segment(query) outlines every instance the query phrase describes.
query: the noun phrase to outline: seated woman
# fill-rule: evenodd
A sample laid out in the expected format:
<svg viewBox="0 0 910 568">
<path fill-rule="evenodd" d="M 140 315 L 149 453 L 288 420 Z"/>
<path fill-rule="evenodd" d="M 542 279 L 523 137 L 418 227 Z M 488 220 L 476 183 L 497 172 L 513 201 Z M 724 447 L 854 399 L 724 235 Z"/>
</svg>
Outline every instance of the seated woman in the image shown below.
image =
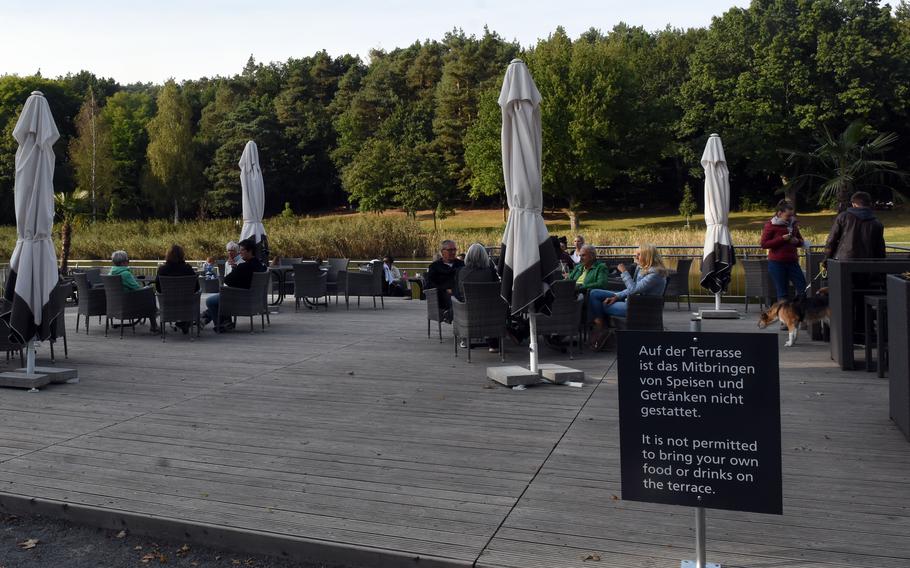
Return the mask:
<svg viewBox="0 0 910 568">
<path fill-rule="evenodd" d="M 234 266 L 224 279 L 224 285 L 234 288 L 251 289 L 253 273 L 266 271 L 267 269 L 261 262 L 257 256 L 257 244 L 251 237 L 238 243 L 239 251 L 242 261 Z M 203 314 L 202 324 L 204 326 L 217 317 L 220 298 L 220 294 L 212 294 L 206 300 L 206 310 Z M 216 331 L 221 331 L 232 328 L 233 324 L 229 322 L 224 318 L 216 324 Z"/>
<path fill-rule="evenodd" d="M 159 277 L 163 276 L 167 277 L 184 276 L 196 276 L 196 272 L 185 260 L 185 254 L 184 249 L 180 246 L 174 243 L 165 255 L 165 263 L 159 266 L 154 283 L 156 290 L 160 292 L 161 290 Z M 178 322 L 175 324 L 185 335 L 190 331 L 191 322 Z M 198 290 L 199 285 L 197 280 L 196 289 Z"/>
<path fill-rule="evenodd" d="M 384 294 L 391 296 L 404 296 L 409 295 L 410 287 L 408 280 L 394 264 L 394 259 L 391 255 L 387 255 L 382 259 L 384 272 Z"/>
<path fill-rule="evenodd" d="M 453 294 L 460 301 L 464 301 L 464 283 L 496 282 L 500 281 L 499 275 L 491 262 L 485 247 L 479 243 L 474 243 L 469 248 L 465 256 L 465 265 L 456 273 L 456 287 Z M 498 338 L 486 338 L 490 352 L 498 352 Z M 466 348 L 468 338 L 462 338 L 460 347 Z"/>
<path fill-rule="evenodd" d="M 597 255 L 595 247 L 587 244 L 581 246 L 580 261 L 565 277 L 576 282 L 577 287 L 585 290 L 604 289 L 608 288 L 608 279 L 609 271 L 605 265 L 597 261 Z"/>
<path fill-rule="evenodd" d="M 653 244 L 642 244 L 634 254 L 638 267 L 634 275 L 630 274 L 625 265 L 620 263 L 617 267 L 621 274 L 625 289 L 618 292 L 601 289 L 590 290 L 588 301 L 588 315 L 592 318 L 595 328 L 591 336 L 591 348 L 596 349 L 602 348 L 610 334 L 610 330 L 605 326 L 606 318 L 610 316 L 624 317 L 627 312 L 626 298 L 632 295 L 660 296 L 664 293 L 667 277 L 667 270 L 657 249 Z"/>
<path fill-rule="evenodd" d="M 225 273 L 225 277 L 239 264 L 243 263 L 244 261 L 239 251 L 239 244 L 233 241 L 229 241 L 226 245 L 226 260 L 224 269 Z"/>
<path fill-rule="evenodd" d="M 156 315 L 157 309 L 154 293 L 154 289 L 147 287 L 143 287 L 136 279 L 129 266 L 129 257 L 125 250 L 118 250 L 112 253 L 111 260 L 113 266 L 110 271 L 110 276 L 120 276 L 123 289 L 131 293 L 138 294 L 136 297 L 146 309 L 145 311 L 149 314 L 150 330 L 153 333 L 158 333 L 158 327 Z"/>
</svg>

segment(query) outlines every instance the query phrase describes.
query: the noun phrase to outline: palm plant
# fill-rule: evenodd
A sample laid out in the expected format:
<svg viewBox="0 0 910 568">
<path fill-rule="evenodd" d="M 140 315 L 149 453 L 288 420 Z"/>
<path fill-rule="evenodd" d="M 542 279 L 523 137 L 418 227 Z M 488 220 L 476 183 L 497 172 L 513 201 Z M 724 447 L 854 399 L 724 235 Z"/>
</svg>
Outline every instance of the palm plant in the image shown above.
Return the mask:
<svg viewBox="0 0 910 568">
<path fill-rule="evenodd" d="M 72 241 L 73 226 L 78 222 L 85 207 L 88 196 L 88 192 L 83 189 L 69 193 L 55 193 L 54 197 L 56 214 L 61 223 L 60 233 L 61 241 L 61 263 L 60 270 L 61 274 L 67 274 Z"/>
<path fill-rule="evenodd" d="M 859 190 L 889 189 L 894 197 L 903 199 L 903 195 L 887 181 L 905 179 L 908 174 L 899 170 L 895 162 L 882 159 L 892 148 L 898 137 L 895 133 L 880 133 L 872 131 L 862 121 L 854 121 L 839 135 L 835 136 L 826 128 L 815 149 L 810 152 L 783 150 L 787 155 L 787 164 L 802 172 L 788 180 L 782 189 L 789 195 L 807 187 L 817 187 L 819 191 L 818 203 L 825 206 L 836 205 L 838 212 L 845 210 L 850 204 L 850 195 Z"/>
</svg>

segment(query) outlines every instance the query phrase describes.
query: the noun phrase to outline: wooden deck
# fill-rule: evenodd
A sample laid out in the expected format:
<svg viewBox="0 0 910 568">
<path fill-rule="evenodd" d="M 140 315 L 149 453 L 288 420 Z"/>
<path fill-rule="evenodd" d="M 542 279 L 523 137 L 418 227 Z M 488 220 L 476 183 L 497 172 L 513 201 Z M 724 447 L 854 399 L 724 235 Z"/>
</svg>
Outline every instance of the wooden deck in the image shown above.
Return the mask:
<svg viewBox="0 0 910 568">
<path fill-rule="evenodd" d="M 39 393 L 0 389 L 0 508 L 65 516 L 80 521 L 340 564 L 511 567 L 589 566 L 668 567 L 693 556 L 692 510 L 621 501 L 614 355 L 585 353 L 570 364 L 588 373 L 584 388 L 545 386 L 516 391 L 488 384 L 484 367 L 498 364 L 498 357 L 478 348 L 472 364 L 453 356 L 450 328 L 444 327 L 445 344 L 426 337 L 424 303 L 387 299 L 386 310 L 333 308 L 296 313 L 286 304 L 265 333 L 204 334 L 199 341 L 172 334 L 165 344 L 147 332 L 105 339 L 95 320 L 90 336 L 69 329 L 70 359 L 57 364 L 78 368 L 81 384 L 51 386 Z M 708 559 L 726 566 L 907 568 L 910 561 L 910 446 L 887 418 L 887 381 L 863 372 L 841 372 L 830 360 L 826 344 L 810 342 L 804 334 L 797 349 L 781 349 L 784 487 L 784 516 L 708 511 Z M 704 330 L 753 331 L 754 315 L 748 320 L 707 324 Z M 666 321 L 669 329 L 688 329 L 688 315 L 670 310 Z M 508 344 L 507 362 L 526 363 L 526 350 Z M 569 359 L 543 347 L 543 360 L 564 363 Z"/>
</svg>

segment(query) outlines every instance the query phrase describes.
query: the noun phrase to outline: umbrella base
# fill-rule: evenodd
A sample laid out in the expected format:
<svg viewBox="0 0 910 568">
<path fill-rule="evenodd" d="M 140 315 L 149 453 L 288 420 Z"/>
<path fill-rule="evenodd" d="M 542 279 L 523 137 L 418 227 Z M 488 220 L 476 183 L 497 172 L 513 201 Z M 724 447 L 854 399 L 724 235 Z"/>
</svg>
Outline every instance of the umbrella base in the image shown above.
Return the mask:
<svg viewBox="0 0 910 568">
<path fill-rule="evenodd" d="M 698 312 L 702 319 L 740 319 L 740 314 L 737 310 L 723 309 L 702 309 Z"/>
<path fill-rule="evenodd" d="M 487 377 L 496 382 L 509 387 L 520 385 L 533 385 L 540 382 L 540 375 L 520 366 L 501 366 L 497 367 L 487 367 Z"/>
<path fill-rule="evenodd" d="M 77 370 L 64 368 L 50 367 L 35 367 L 35 373 L 48 376 L 52 384 L 77 383 L 79 382 Z M 26 368 L 21 368 L 16 370 L 17 373 L 26 373 Z"/>
<path fill-rule="evenodd" d="M 17 372 L 8 372 L 0 373 L 0 387 L 22 388 L 31 389 L 37 389 L 45 386 L 51 382 L 51 378 L 47 375 L 43 374 L 38 374 L 30 375 L 24 372 L 15 371 Z"/>
<path fill-rule="evenodd" d="M 585 375 L 583 371 L 556 364 L 540 364 L 537 369 L 542 377 L 554 383 L 559 384 L 569 382 L 584 382 Z"/>
</svg>

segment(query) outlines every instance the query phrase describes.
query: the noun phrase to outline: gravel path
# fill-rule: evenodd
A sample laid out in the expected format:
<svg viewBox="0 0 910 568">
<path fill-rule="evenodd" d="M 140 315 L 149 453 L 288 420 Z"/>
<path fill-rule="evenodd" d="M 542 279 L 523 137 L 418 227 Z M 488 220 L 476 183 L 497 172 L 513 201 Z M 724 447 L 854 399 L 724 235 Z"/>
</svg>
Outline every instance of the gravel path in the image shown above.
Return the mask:
<svg viewBox="0 0 910 568">
<path fill-rule="evenodd" d="M 133 568 L 137 567 L 224 568 L 327 568 L 322 564 L 301 564 L 267 556 L 245 554 L 197 546 L 183 542 L 162 540 L 77 525 L 41 517 L 19 517 L 0 513 L 0 568 Z"/>
</svg>

